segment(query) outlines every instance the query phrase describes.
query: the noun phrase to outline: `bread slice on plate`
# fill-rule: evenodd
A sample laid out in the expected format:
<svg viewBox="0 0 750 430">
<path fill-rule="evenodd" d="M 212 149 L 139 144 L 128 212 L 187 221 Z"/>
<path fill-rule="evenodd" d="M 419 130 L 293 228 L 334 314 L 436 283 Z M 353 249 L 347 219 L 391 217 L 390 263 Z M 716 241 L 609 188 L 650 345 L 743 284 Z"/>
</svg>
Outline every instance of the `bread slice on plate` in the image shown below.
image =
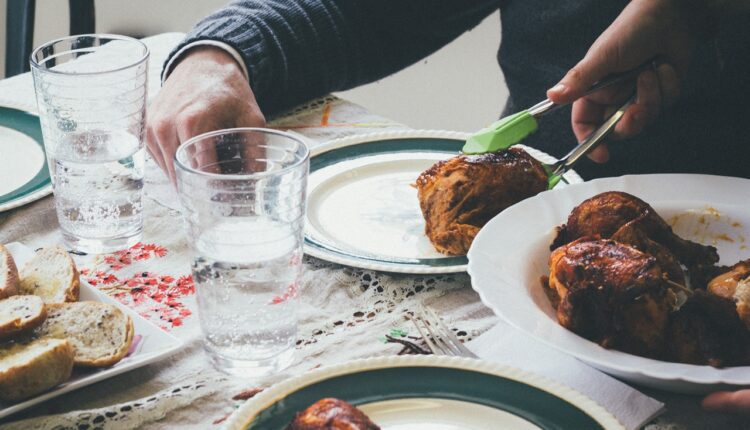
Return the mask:
<svg viewBox="0 0 750 430">
<path fill-rule="evenodd" d="M 18 294 L 19 288 L 19 276 L 16 265 L 10 252 L 0 243 L 0 299 L 6 298 Z"/>
<path fill-rule="evenodd" d="M 42 338 L 19 343 L 10 343 L 0 346 L 0 399 L 6 401 L 20 401 L 50 389 L 68 380 L 71 376 L 74 362 L 74 349 L 67 340 Z"/>
<path fill-rule="evenodd" d="M 37 251 L 33 258 L 27 262 L 21 271 L 20 293 L 40 296 L 46 304 L 78 301 L 79 295 L 79 273 L 72 258 L 65 250 L 59 247 L 49 247 Z"/>
<path fill-rule="evenodd" d="M 39 337 L 50 337 L 69 340 L 75 349 L 75 364 L 79 366 L 94 367 L 110 366 L 120 361 L 127 353 L 131 345 L 134 334 L 134 328 L 131 318 L 115 306 L 105 303 L 89 301 L 84 302 L 53 304 L 47 306 L 47 318 L 36 332 Z"/>
<path fill-rule="evenodd" d="M 39 296 L 25 295 L 17 295 L 0 300 L 0 341 L 9 339 L 34 329 L 42 324 L 47 315 L 43 300 Z"/>
</svg>

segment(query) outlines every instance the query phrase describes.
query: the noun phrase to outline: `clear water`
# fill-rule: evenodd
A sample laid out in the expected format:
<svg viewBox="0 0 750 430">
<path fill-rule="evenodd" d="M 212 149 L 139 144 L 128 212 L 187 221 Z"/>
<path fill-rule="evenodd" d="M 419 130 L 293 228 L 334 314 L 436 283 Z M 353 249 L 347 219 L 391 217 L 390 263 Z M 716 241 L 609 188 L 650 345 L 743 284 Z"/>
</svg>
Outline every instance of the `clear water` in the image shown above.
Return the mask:
<svg viewBox="0 0 750 430">
<path fill-rule="evenodd" d="M 88 131 L 81 133 L 72 133 L 56 144 L 54 153 L 48 154 L 53 181 L 56 209 L 61 228 L 74 237 L 92 239 L 106 239 L 132 236 L 139 233 L 142 228 L 142 195 L 145 152 L 137 137 L 125 132 Z"/>
<path fill-rule="evenodd" d="M 301 266 L 301 254 L 299 234 L 288 226 L 260 217 L 243 217 L 233 221 L 221 221 L 199 235 L 195 243 L 196 253 L 193 268 L 200 318 L 207 350 L 229 361 L 259 362 L 268 360 L 293 348 L 297 335 L 295 294 Z"/>
</svg>

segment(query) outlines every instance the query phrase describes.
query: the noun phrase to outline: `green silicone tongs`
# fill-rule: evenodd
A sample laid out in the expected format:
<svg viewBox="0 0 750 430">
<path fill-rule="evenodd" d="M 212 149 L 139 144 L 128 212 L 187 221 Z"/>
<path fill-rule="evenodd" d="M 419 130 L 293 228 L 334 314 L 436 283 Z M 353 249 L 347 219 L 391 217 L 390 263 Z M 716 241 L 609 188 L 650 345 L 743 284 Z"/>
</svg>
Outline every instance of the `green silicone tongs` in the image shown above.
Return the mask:
<svg viewBox="0 0 750 430">
<path fill-rule="evenodd" d="M 479 154 L 504 150 L 517 143 L 537 130 L 537 120 L 543 115 L 552 111 L 561 106 L 556 104 L 548 98 L 528 109 L 503 118 L 469 137 L 463 147 L 462 152 L 466 154 Z M 629 71 L 610 76 L 596 83 L 587 91 L 587 95 L 623 81 L 637 77 L 642 72 L 655 66 L 655 59 L 651 59 L 638 67 Z"/>
</svg>

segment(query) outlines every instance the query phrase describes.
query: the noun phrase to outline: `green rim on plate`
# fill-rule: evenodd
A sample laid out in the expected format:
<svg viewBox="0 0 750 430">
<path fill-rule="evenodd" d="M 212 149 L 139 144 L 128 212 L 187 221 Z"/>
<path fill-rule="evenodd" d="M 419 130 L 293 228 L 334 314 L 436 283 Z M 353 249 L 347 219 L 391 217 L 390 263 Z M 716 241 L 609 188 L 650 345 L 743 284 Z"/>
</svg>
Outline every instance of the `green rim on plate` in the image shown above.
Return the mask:
<svg viewBox="0 0 750 430">
<path fill-rule="evenodd" d="M 411 137 L 407 138 L 392 138 L 376 140 L 335 148 L 312 156 L 310 162 L 310 172 L 313 173 L 324 168 L 345 161 L 373 155 L 415 152 L 429 152 L 453 154 L 458 154 L 465 142 L 464 140 L 448 138 Z M 388 259 L 380 256 L 352 253 L 321 242 L 312 237 L 306 236 L 304 241 L 307 246 L 329 254 L 333 254 L 348 258 L 355 258 L 366 261 L 389 264 L 437 267 L 465 266 L 469 262 L 465 256 L 420 259 L 416 258 L 398 258 Z"/>
<path fill-rule="evenodd" d="M 44 152 L 44 148 L 42 132 L 38 116 L 20 110 L 4 107 L 0 107 L 0 127 L 12 129 L 22 133 L 30 137 L 37 142 Z M 45 160 L 40 169 L 33 178 L 22 186 L 15 190 L 0 196 L 0 205 L 6 204 L 30 194 L 38 191 L 51 184 L 49 173 L 46 164 L 46 152 L 45 155 Z"/>
<path fill-rule="evenodd" d="M 413 398 L 440 398 L 474 403 L 502 410 L 520 417 L 546 430 L 579 429 L 604 429 L 602 425 L 586 413 L 565 400 L 536 387 L 503 377 L 470 370 L 454 368 L 422 366 L 418 367 L 400 367 L 376 369 L 333 377 L 301 388 L 288 394 L 258 414 L 246 429 L 283 430 L 296 414 L 322 398 L 335 397 L 356 405 L 389 400 Z"/>
</svg>

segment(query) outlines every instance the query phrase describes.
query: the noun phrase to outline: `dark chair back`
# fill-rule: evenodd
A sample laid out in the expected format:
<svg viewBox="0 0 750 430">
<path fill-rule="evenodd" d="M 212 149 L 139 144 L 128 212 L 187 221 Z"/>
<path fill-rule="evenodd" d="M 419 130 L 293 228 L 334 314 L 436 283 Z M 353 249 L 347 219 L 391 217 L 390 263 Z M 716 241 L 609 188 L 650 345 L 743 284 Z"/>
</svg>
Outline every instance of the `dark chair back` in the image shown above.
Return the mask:
<svg viewBox="0 0 750 430">
<path fill-rule="evenodd" d="M 33 40 L 36 0 L 7 0 L 6 31 L 6 52 L 5 73 L 6 77 L 29 71 L 29 57 L 33 48 Z M 69 12 L 70 18 L 69 35 L 95 33 L 95 17 L 94 0 L 69 0 Z"/>
</svg>

